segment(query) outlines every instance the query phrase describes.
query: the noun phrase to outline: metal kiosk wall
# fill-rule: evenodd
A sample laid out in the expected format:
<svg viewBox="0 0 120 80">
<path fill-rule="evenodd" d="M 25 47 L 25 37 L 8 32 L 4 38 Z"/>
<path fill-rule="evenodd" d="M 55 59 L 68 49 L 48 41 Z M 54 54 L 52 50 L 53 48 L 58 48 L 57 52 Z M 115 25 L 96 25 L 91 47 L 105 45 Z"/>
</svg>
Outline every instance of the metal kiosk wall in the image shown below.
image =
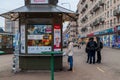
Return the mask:
<svg viewBox="0 0 120 80">
<path fill-rule="evenodd" d="M 62 51 L 61 43 L 62 39 L 61 40 L 62 24 L 62 19 L 61 15 L 57 14 L 49 13 L 40 14 L 42 13 L 28 13 L 29 17 L 25 17 L 25 18 L 20 20 L 21 24 L 20 26 L 21 34 L 21 52 L 19 60 L 20 62 L 20 68 L 23 69 L 27 70 L 36 69 L 50 69 L 50 59 L 51 55 L 42 54 L 42 52 L 51 51 Z M 62 68 L 62 54 L 55 54 L 54 56 L 55 64 L 54 66 L 55 70 L 61 70 Z M 57 42 L 57 38 L 59 43 L 58 45 Z M 57 44 L 57 45 L 58 46 L 54 45 L 55 44 Z M 56 28 L 57 27 L 59 28 Z"/>
</svg>

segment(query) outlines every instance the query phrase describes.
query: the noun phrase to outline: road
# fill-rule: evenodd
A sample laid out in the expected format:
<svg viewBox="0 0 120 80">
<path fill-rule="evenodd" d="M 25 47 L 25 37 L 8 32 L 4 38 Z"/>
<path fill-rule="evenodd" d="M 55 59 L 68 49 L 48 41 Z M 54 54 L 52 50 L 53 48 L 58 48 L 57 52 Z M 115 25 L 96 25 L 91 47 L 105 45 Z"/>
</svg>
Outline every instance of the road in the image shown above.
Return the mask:
<svg viewBox="0 0 120 80">
<path fill-rule="evenodd" d="M 87 55 L 84 50 L 85 46 L 81 46 L 83 47 L 80 49 L 74 48 L 75 53 L 74 54 L 74 69 L 71 73 L 71 71 L 67 71 L 68 67 L 67 61 L 67 57 L 66 55 L 63 59 L 63 71 L 57 72 L 55 72 L 55 80 L 120 80 L 120 50 L 117 49 L 105 48 L 102 50 L 102 63 L 100 64 L 90 64 L 86 63 L 86 57 Z M 13 55 L 9 54 L 11 55 L 0 55 L 0 80 L 50 80 L 50 72 L 48 71 L 38 71 L 24 72 L 20 72 L 16 74 L 15 74 L 11 72 L 12 60 Z M 64 51 L 66 50 L 65 48 Z"/>
</svg>

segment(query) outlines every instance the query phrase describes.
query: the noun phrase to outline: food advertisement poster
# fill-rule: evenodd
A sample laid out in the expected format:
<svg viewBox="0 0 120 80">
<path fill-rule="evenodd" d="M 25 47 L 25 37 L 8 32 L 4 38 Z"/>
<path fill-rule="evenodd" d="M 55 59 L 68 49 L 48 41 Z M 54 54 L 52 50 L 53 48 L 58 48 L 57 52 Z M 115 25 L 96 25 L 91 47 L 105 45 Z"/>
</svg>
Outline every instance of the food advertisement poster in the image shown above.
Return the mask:
<svg viewBox="0 0 120 80">
<path fill-rule="evenodd" d="M 51 51 L 52 49 L 52 45 L 51 47 L 52 43 L 51 45 L 52 41 L 52 26 L 50 25 L 28 25 L 28 30 L 27 28 L 28 37 L 27 35 L 28 39 L 28 43 L 27 41 L 28 47 L 28 53 L 40 53 L 46 51 Z"/>
<path fill-rule="evenodd" d="M 60 25 L 54 25 L 54 51 L 61 51 L 61 30 L 60 27 L 61 29 Z"/>
</svg>

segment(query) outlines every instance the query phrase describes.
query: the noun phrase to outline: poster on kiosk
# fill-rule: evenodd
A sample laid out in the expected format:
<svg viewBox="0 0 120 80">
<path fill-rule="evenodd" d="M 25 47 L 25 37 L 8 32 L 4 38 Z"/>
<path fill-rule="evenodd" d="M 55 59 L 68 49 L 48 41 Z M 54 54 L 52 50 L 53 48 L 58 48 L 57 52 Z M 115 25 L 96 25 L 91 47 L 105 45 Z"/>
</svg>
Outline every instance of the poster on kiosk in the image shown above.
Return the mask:
<svg viewBox="0 0 120 80">
<path fill-rule="evenodd" d="M 28 35 L 28 39 L 27 43 L 28 47 L 28 53 L 31 54 L 36 54 L 46 51 L 51 51 L 52 49 L 52 45 L 51 47 L 52 41 L 52 26 L 50 25 L 34 24 L 36 25 L 29 24 L 31 25 L 28 25 L 27 31 Z"/>
<path fill-rule="evenodd" d="M 54 51 L 61 51 L 61 32 L 60 25 L 54 25 Z"/>
</svg>

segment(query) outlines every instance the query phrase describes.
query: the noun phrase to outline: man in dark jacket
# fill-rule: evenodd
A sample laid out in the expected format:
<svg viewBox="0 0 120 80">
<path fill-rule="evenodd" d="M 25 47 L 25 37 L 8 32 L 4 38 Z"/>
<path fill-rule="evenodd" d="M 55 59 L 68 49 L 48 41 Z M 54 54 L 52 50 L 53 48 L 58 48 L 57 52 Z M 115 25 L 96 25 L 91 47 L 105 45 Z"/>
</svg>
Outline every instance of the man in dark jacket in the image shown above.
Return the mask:
<svg viewBox="0 0 120 80">
<path fill-rule="evenodd" d="M 94 38 L 90 38 L 88 43 L 87 43 L 86 47 L 88 51 L 90 62 L 89 60 L 90 65 L 91 63 L 95 64 L 95 54 L 97 46 L 97 44 L 94 40 Z"/>
<path fill-rule="evenodd" d="M 101 63 L 101 50 L 103 47 L 103 43 L 101 42 L 99 37 L 96 37 L 97 41 L 97 61 L 95 62 L 100 63 Z"/>
</svg>

